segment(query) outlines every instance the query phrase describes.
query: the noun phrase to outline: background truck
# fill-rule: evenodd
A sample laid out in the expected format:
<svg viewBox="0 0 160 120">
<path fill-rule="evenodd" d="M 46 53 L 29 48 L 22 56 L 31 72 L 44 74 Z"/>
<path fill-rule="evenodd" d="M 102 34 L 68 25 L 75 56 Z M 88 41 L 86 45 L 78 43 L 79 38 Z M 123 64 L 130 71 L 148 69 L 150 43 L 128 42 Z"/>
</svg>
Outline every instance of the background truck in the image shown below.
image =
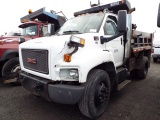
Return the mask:
<svg viewBox="0 0 160 120">
<path fill-rule="evenodd" d="M 160 3 L 159 5 L 157 18 L 157 27 L 160 27 Z"/>
<path fill-rule="evenodd" d="M 21 31 L 13 31 L 15 32 L 12 31 L 10 32 L 5 33 L 5 35 L 1 35 L 1 37 L 6 37 L 17 36 L 21 36 Z"/>
<path fill-rule="evenodd" d="M 152 54 L 153 62 L 157 62 L 160 58 L 160 40 L 154 40 Z"/>
<path fill-rule="evenodd" d="M 66 20 L 66 18 L 58 15 L 54 13 L 46 12 L 45 7 L 33 12 L 29 11 L 29 14 L 25 16 L 20 19 L 22 23 L 23 24 L 19 25 L 19 28 L 22 28 L 22 32 L 21 36 L 17 35 L 18 36 L 6 36 L 0 37 L 0 77 L 1 75 L 0 81 L 4 83 L 6 83 L 15 82 L 17 78 L 18 74 L 18 72 L 20 69 L 19 61 L 18 48 L 20 43 L 28 40 L 36 38 L 41 37 L 47 36 L 49 31 L 52 34 L 54 34 L 54 31 L 58 30 L 64 23 Z M 48 28 L 49 30 L 48 25 L 52 26 L 50 24 L 54 25 L 54 29 L 50 29 L 52 30 L 48 31 Z"/>
<path fill-rule="evenodd" d="M 106 108 L 110 97 L 110 92 L 117 92 L 117 85 L 126 79 L 127 73 L 130 72 L 131 77 L 138 79 L 145 79 L 147 75 L 150 65 L 150 61 L 153 37 L 152 33 L 141 32 L 136 30 L 136 25 L 132 23 L 132 17 L 131 13 L 136 9 L 132 8 L 128 0 L 122 0 L 108 4 L 96 6 L 91 8 L 74 13 L 74 18 L 68 20 L 57 32 L 54 36 L 43 38 L 39 38 L 35 40 L 25 42 L 20 45 L 19 50 L 20 62 L 21 70 L 19 80 L 24 88 L 31 92 L 33 94 L 41 97 L 47 100 L 64 104 L 74 104 L 78 103 L 80 111 L 87 117 L 95 119 L 102 115 Z"/>
<path fill-rule="evenodd" d="M 158 41 L 154 41 L 153 48 L 153 54 L 152 52 L 153 61 L 155 62 L 159 61 L 157 60 L 160 59 L 160 40 L 156 40 Z M 157 23 L 157 27 L 160 27 L 160 3 L 159 5 L 158 12 Z"/>
</svg>

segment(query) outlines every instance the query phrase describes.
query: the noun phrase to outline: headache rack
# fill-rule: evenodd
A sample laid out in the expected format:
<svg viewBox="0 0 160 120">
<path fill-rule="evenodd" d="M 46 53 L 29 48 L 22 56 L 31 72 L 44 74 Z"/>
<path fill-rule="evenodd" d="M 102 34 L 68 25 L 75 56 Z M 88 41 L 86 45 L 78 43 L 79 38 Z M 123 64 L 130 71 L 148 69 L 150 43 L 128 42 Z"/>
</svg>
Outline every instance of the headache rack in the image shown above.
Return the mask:
<svg viewBox="0 0 160 120">
<path fill-rule="evenodd" d="M 103 5 L 99 6 L 93 7 L 92 8 L 80 11 L 74 13 L 75 18 L 76 16 L 88 13 L 96 13 L 101 11 L 105 11 L 103 10 L 106 9 L 116 14 L 117 14 L 119 10 L 124 10 L 129 11 L 131 9 L 131 5 L 130 5 L 129 1 L 125 0 L 121 0 L 123 1 L 119 1 L 108 4 Z"/>
</svg>

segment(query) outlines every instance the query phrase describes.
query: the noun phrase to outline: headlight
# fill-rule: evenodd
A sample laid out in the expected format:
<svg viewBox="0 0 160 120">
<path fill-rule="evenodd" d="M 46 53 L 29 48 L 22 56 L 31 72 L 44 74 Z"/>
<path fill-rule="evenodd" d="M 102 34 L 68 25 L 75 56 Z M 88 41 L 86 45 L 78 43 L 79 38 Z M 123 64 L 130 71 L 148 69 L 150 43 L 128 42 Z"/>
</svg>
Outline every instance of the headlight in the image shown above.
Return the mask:
<svg viewBox="0 0 160 120">
<path fill-rule="evenodd" d="M 79 77 L 78 69 L 60 69 L 59 76 L 61 80 L 74 81 L 78 81 Z"/>
<path fill-rule="evenodd" d="M 71 78 L 78 78 L 79 77 L 78 72 L 78 70 L 70 70 L 70 74 L 69 72 Z"/>
<path fill-rule="evenodd" d="M 71 45 L 73 42 L 74 45 L 80 47 L 84 47 L 85 43 L 85 39 L 75 36 L 71 36 L 70 39 Z"/>
</svg>

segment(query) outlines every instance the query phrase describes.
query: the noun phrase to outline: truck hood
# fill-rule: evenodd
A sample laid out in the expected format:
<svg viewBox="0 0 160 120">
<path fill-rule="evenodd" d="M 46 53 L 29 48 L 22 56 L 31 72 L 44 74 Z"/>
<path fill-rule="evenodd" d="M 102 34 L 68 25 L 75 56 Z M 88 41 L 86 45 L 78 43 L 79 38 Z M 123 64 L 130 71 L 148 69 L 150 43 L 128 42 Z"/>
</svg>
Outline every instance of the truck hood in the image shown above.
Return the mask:
<svg viewBox="0 0 160 120">
<path fill-rule="evenodd" d="M 37 45 L 43 44 L 44 46 L 48 45 L 46 46 L 50 45 L 50 46 L 58 44 L 58 45 L 62 43 L 64 43 L 70 40 L 70 36 L 72 35 L 68 35 L 58 36 L 54 35 L 54 36 L 45 37 L 37 38 L 31 41 L 28 41 L 24 43 L 22 43 L 22 45 L 25 44 L 25 46 L 28 45 L 30 46 L 31 44 L 34 45 L 32 44 Z"/>
<path fill-rule="evenodd" d="M 28 41 L 21 44 L 20 43 L 20 48 L 33 49 L 45 49 L 50 51 L 51 49 L 51 48 L 57 51 L 57 52 L 62 50 L 64 48 L 64 44 L 65 46 L 67 42 L 68 43 L 70 39 L 70 35 L 67 35 L 63 36 L 58 36 L 44 37 L 38 38 L 31 40 Z"/>
<path fill-rule="evenodd" d="M 4 43 L 2 44 L 17 44 L 18 43 L 19 45 L 19 38 L 24 38 L 26 42 L 27 41 L 33 38 L 29 37 L 19 36 L 7 36 L 5 37 L 0 37 L 0 41 Z"/>
<path fill-rule="evenodd" d="M 50 47 L 52 46 L 57 47 L 55 46 L 61 47 L 59 46 L 64 46 L 64 43 L 68 43 L 70 41 L 70 37 L 73 35 L 60 35 L 62 36 L 52 35 L 54 36 L 46 37 L 37 38 L 31 41 L 27 41 L 27 42 L 21 44 L 21 46 L 23 45 L 24 47 L 27 46 L 26 49 L 27 47 L 31 48 L 29 46 L 35 47 L 35 45 L 38 46 L 36 45 L 42 45 L 47 47 L 51 46 Z M 85 44 L 91 43 L 90 42 L 92 38 L 93 40 L 93 36 L 99 36 L 99 34 L 97 33 L 88 33 L 84 34 L 75 34 L 72 36 L 78 36 L 76 37 L 84 38 L 86 41 L 85 41 L 86 43 Z M 92 40 L 92 42 L 93 43 L 94 41 Z M 88 41 L 86 40 L 90 40 L 90 41 Z M 39 46 L 41 47 L 43 46 Z"/>
<path fill-rule="evenodd" d="M 70 38 L 72 35 L 63 35 L 59 36 L 55 35 L 54 36 L 46 37 L 37 38 L 20 44 L 20 48 L 29 49 L 44 49 L 50 51 L 54 51 L 55 54 L 54 55 L 59 53 L 61 52 L 62 54 L 64 50 L 66 55 L 66 53 L 68 53 L 72 52 L 74 48 L 70 48 L 69 49 L 68 44 L 70 40 Z M 92 33 L 88 33 L 84 34 L 74 34 L 74 36 L 81 37 L 79 38 L 84 38 L 85 40 L 85 46 L 83 48 L 79 48 L 78 52 L 79 51 L 81 50 L 79 49 L 91 49 L 89 48 L 94 46 L 97 47 L 97 46 L 102 44 L 100 44 L 100 39 L 98 42 L 94 40 L 93 36 L 100 35 L 97 33 L 98 34 Z M 52 55 L 53 57 L 53 54 Z"/>
</svg>

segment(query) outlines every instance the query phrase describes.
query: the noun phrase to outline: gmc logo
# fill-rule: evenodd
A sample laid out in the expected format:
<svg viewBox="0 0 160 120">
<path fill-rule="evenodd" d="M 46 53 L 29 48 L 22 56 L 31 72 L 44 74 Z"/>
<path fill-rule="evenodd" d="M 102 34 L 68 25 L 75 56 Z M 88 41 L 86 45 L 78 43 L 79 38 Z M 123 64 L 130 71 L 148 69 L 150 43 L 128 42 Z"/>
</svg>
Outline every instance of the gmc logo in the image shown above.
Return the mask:
<svg viewBox="0 0 160 120">
<path fill-rule="evenodd" d="M 36 64 L 37 63 L 36 59 L 28 58 L 27 59 L 28 64 L 29 63 Z"/>
</svg>

